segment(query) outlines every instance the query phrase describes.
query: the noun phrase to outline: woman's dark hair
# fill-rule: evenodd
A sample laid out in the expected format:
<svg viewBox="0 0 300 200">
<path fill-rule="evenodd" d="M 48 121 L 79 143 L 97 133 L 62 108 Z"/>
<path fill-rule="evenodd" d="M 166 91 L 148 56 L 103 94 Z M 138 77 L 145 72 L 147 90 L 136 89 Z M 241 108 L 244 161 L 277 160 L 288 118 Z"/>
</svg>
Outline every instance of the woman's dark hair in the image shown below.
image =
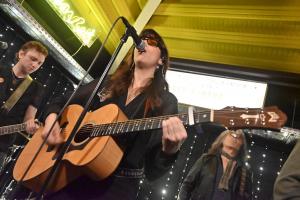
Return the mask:
<svg viewBox="0 0 300 200">
<path fill-rule="evenodd" d="M 141 89 L 145 93 L 147 97 L 146 102 L 146 113 L 149 108 L 158 107 L 161 105 L 161 94 L 165 91 L 169 90 L 165 77 L 166 72 L 169 66 L 169 56 L 168 51 L 164 42 L 160 35 L 152 29 L 146 29 L 141 32 L 140 37 L 145 39 L 145 37 L 153 39 L 157 41 L 158 45 L 157 45 L 161 52 L 160 58 L 161 56 L 162 63 L 155 72 L 154 77 L 150 80 L 148 85 Z M 110 96 L 113 97 L 121 95 L 126 94 L 128 88 L 132 82 L 134 74 L 135 63 L 134 62 L 134 48 L 132 47 L 122 62 L 119 67 L 111 77 L 105 90 L 108 91 Z"/>
</svg>

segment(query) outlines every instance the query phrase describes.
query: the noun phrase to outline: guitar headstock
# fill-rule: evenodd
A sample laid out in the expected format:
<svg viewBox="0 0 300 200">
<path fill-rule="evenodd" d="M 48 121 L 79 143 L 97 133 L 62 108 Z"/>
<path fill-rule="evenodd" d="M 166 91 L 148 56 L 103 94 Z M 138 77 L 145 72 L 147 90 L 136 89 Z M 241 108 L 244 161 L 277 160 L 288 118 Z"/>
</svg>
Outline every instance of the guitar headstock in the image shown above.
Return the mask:
<svg viewBox="0 0 300 200">
<path fill-rule="evenodd" d="M 227 107 L 221 110 L 214 111 L 214 121 L 221 123 L 225 126 L 230 129 L 247 128 L 270 129 L 279 129 L 285 125 L 287 118 L 286 114 L 279 109 L 275 106 L 269 106 L 271 107 L 259 108 L 243 108 L 231 107 Z"/>
</svg>

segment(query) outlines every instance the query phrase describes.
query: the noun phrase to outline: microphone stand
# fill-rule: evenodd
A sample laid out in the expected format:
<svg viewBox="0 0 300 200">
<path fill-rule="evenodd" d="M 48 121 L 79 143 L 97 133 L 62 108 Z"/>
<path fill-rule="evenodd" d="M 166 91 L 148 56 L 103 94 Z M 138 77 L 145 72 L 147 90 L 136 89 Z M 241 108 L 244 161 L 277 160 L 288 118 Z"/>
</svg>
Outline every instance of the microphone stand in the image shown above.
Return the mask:
<svg viewBox="0 0 300 200">
<path fill-rule="evenodd" d="M 63 145 L 59 152 L 56 160 L 43 185 L 36 198 L 37 200 L 41 199 L 42 196 L 57 170 L 58 169 L 64 155 L 67 151 L 71 143 L 75 136 L 82 121 L 88 111 L 88 109 L 94 97 L 97 93 L 98 90 L 102 84 L 104 79 L 107 75 L 111 68 L 113 63 L 115 60 L 122 47 L 127 40 L 130 35 L 129 30 L 127 27 L 125 34 L 121 37 L 120 42 L 118 46 L 114 52 L 109 62 L 106 67 L 97 84 L 86 104 L 84 107 L 84 109 L 79 117 L 70 134 L 67 140 Z"/>
</svg>

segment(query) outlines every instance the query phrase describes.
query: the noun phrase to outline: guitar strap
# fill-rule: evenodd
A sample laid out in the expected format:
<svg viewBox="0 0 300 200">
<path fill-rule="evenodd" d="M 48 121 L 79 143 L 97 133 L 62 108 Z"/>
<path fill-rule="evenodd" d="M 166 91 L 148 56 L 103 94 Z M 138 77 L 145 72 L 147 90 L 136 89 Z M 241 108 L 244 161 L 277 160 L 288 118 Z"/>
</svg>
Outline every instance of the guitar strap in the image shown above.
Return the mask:
<svg viewBox="0 0 300 200">
<path fill-rule="evenodd" d="M 1 109 L 5 110 L 8 113 L 14 106 L 25 92 L 31 83 L 32 82 L 32 78 L 28 75 L 22 82 L 14 92 L 2 106 Z"/>
</svg>

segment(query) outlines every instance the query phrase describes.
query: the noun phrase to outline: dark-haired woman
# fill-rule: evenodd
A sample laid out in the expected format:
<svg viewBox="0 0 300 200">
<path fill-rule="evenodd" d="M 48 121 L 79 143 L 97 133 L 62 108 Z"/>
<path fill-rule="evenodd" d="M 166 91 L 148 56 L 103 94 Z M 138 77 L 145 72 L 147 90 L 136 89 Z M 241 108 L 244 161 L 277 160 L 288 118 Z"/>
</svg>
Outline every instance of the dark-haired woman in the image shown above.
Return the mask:
<svg viewBox="0 0 300 200">
<path fill-rule="evenodd" d="M 144 133 L 139 133 L 127 135 L 115 138 L 118 144 L 124 148 L 124 156 L 118 168 L 115 173 L 105 180 L 100 182 L 93 181 L 86 177 L 82 177 L 77 180 L 58 192 L 48 196 L 48 198 L 61 199 L 136 199 L 140 179 L 145 176 L 149 179 L 154 179 L 166 172 L 175 160 L 177 156 L 180 146 L 187 136 L 186 131 L 181 121 L 175 116 L 163 121 L 163 130 Z M 151 117 L 174 114 L 178 113 L 177 106 L 177 100 L 175 96 L 168 91 L 168 85 L 165 78 L 169 63 L 169 58 L 168 51 L 163 40 L 158 33 L 151 29 L 145 29 L 140 35 L 141 39 L 146 43 L 145 51 L 139 51 L 134 48 L 130 51 L 114 74 L 107 80 L 105 86 L 94 100 L 90 110 L 95 110 L 105 105 L 113 103 L 117 105 L 125 114 L 130 119 L 137 119 L 147 117 Z M 56 115 L 68 96 L 65 96 L 63 101 L 61 98 L 55 100 L 48 109 L 43 136 L 45 136 L 56 116 Z M 91 93 L 97 82 L 95 81 L 82 87 L 71 103 L 83 105 Z M 48 144 L 60 144 L 63 140 L 58 124 L 57 123 L 48 140 Z"/>
</svg>

